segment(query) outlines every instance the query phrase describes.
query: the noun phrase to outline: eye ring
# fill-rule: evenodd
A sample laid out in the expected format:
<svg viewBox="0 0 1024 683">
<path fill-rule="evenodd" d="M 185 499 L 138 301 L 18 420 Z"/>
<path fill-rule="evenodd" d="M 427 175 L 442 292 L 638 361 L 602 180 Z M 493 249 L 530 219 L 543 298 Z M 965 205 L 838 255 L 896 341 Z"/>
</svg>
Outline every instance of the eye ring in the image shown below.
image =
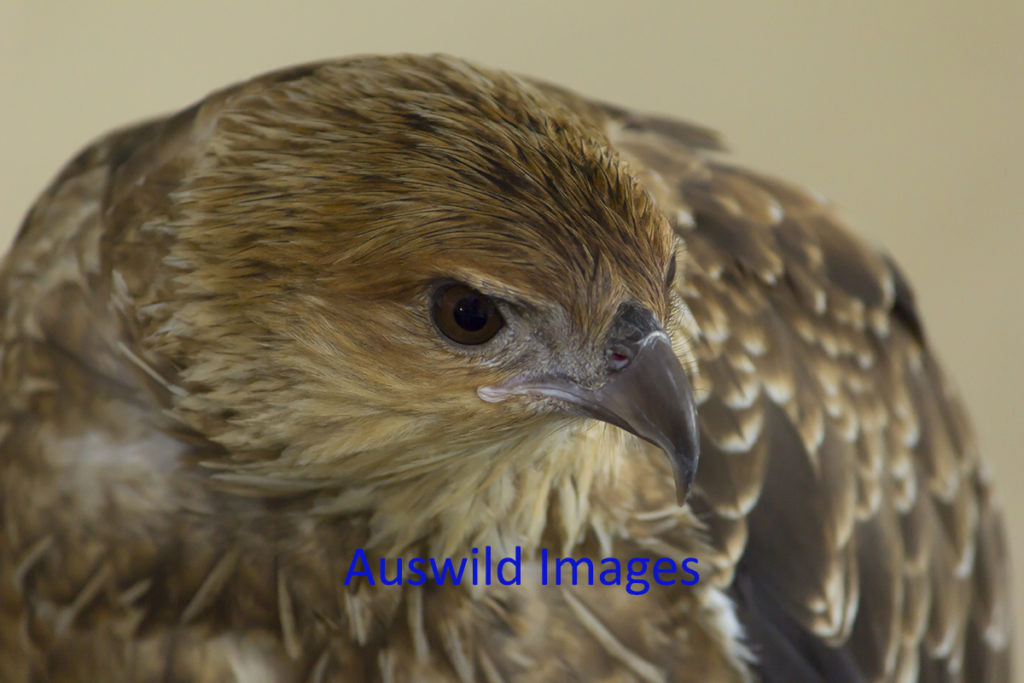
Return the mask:
<svg viewBox="0 0 1024 683">
<path fill-rule="evenodd" d="M 432 296 L 431 307 L 431 315 L 436 326 L 448 339 L 462 345 L 473 346 L 482 344 L 492 339 L 504 325 L 504 320 L 491 298 L 461 283 L 447 283 L 437 288 Z"/>
</svg>

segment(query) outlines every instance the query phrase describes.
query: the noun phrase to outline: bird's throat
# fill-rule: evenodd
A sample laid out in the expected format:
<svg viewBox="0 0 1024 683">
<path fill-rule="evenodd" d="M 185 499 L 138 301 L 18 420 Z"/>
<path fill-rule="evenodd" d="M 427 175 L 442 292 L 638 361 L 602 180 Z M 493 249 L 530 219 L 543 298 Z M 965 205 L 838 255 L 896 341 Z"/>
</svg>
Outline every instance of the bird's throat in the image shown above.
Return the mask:
<svg viewBox="0 0 1024 683">
<path fill-rule="evenodd" d="M 607 500 L 606 492 L 616 487 L 617 476 L 626 460 L 660 455 L 656 449 L 612 426 L 592 420 L 576 420 L 549 430 L 537 430 L 456 455 L 422 455 L 435 460 L 436 467 L 420 469 L 413 477 L 393 482 L 381 482 L 365 492 L 343 492 L 333 503 L 337 513 L 370 513 L 368 546 L 383 554 L 399 554 L 414 548 L 445 557 L 469 553 L 473 547 L 491 547 L 497 552 L 512 552 L 517 546 L 530 557 L 543 545 L 553 551 L 568 552 L 585 537 L 603 514 L 590 503 L 598 491 Z M 671 477 L 666 478 L 665 489 L 671 491 Z"/>
</svg>

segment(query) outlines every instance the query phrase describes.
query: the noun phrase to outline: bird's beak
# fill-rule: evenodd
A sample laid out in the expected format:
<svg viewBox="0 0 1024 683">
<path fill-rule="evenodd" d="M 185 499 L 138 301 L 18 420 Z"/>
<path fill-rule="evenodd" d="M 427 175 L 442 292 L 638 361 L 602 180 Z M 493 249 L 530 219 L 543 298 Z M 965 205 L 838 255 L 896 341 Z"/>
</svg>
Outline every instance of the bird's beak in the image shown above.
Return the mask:
<svg viewBox="0 0 1024 683">
<path fill-rule="evenodd" d="M 516 393 L 559 399 L 574 408 L 575 412 L 613 424 L 659 447 L 666 453 L 673 467 L 679 504 L 684 502 L 696 473 L 699 455 L 699 436 L 697 422 L 696 404 L 688 378 L 664 331 L 656 327 L 637 340 L 634 327 L 632 339 L 619 339 L 610 343 L 609 380 L 597 389 L 588 389 L 566 379 L 541 379 L 533 381 L 512 381 L 498 386 L 482 387 L 478 390 L 479 397 L 490 402 L 498 402 Z"/>
</svg>

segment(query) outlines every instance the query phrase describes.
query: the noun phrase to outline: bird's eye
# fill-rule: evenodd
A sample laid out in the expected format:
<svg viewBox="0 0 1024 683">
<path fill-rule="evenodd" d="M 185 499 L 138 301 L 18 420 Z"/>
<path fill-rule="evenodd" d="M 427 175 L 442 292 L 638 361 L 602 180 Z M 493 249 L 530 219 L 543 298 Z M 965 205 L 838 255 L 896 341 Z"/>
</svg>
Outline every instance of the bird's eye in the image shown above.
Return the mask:
<svg viewBox="0 0 1024 683">
<path fill-rule="evenodd" d="M 503 326 L 504 321 L 493 301 L 485 295 L 464 285 L 455 283 L 441 286 L 434 293 L 432 304 L 432 315 L 435 323 L 444 335 L 453 341 L 465 345 L 479 345 L 492 339 Z"/>
<path fill-rule="evenodd" d="M 676 257 L 673 253 L 668 269 L 666 276 L 666 285 L 671 286 L 674 281 L 676 273 Z"/>
</svg>

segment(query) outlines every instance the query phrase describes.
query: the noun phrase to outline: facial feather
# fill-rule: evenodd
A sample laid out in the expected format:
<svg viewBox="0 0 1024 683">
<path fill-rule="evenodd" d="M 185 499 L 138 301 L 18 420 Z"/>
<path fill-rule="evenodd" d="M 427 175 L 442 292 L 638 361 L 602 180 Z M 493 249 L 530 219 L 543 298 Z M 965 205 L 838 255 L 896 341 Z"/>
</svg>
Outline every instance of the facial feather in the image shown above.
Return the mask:
<svg viewBox="0 0 1024 683">
<path fill-rule="evenodd" d="M 224 448 L 225 456 L 208 463 L 225 478 L 244 486 L 348 490 L 334 507 L 383 505 L 387 490 L 403 492 L 388 504 L 418 509 L 426 520 L 463 516 L 467 505 L 494 505 L 484 519 L 524 504 L 509 500 L 511 481 L 561 449 L 569 426 L 581 422 L 538 400 L 491 405 L 480 400 L 476 390 L 521 374 L 558 373 L 600 383 L 606 338 L 622 306 L 631 302 L 651 311 L 663 325 L 680 303 L 670 297 L 664 277 L 676 244 L 667 222 L 597 128 L 523 81 L 453 60 L 406 57 L 356 59 L 319 66 L 297 80 L 254 82 L 218 96 L 192 114 L 202 122 L 165 209 L 172 243 L 162 265 L 169 283 L 161 301 L 134 301 L 145 347 L 176 369 L 175 381 L 188 389 L 169 408 L 177 418 Z M 442 336 L 429 317 L 431 293 L 444 281 L 459 281 L 498 301 L 507 325 L 492 343 L 462 348 Z M 555 479 L 568 477 L 579 464 L 566 461 L 547 469 Z"/>
</svg>

